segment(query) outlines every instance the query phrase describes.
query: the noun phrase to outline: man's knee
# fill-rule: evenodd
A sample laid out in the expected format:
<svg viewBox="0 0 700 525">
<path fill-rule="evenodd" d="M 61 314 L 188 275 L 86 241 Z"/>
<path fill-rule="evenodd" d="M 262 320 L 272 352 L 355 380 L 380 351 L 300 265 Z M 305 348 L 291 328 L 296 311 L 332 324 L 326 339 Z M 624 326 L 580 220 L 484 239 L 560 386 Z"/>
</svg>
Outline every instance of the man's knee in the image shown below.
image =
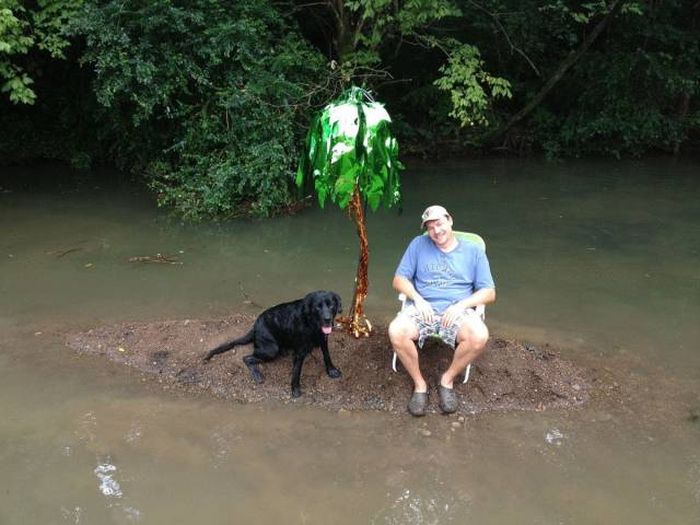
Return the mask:
<svg viewBox="0 0 700 525">
<path fill-rule="evenodd" d="M 489 337 L 489 333 L 488 328 L 484 325 L 482 325 L 484 329 L 480 329 L 477 333 L 473 334 L 472 344 L 475 348 L 479 350 L 483 349 L 486 345 L 488 341 Z"/>
<path fill-rule="evenodd" d="M 400 317 L 396 317 L 390 324 L 388 330 L 389 337 L 392 344 L 399 344 L 408 340 L 414 340 L 417 336 L 417 330 L 407 319 Z"/>
<path fill-rule="evenodd" d="M 471 349 L 476 350 L 482 350 L 487 344 L 489 336 L 489 332 L 487 326 L 479 319 L 475 319 L 463 324 L 460 328 L 457 339 L 459 343 L 466 341 Z"/>
</svg>

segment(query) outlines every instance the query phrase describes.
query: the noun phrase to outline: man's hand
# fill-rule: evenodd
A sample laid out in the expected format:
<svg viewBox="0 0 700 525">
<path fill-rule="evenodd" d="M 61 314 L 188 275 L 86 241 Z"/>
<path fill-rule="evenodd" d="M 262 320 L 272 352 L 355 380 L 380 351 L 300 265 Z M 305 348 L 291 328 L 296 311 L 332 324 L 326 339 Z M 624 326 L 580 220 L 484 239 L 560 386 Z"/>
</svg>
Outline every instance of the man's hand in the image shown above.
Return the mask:
<svg viewBox="0 0 700 525">
<path fill-rule="evenodd" d="M 432 307 L 429 302 L 419 296 L 414 299 L 414 305 L 417 311 L 426 323 L 432 323 L 433 321 L 434 311 Z"/>
<path fill-rule="evenodd" d="M 465 308 L 458 303 L 455 303 L 447 308 L 444 312 L 441 319 L 441 326 L 445 328 L 451 325 L 458 317 L 464 313 Z"/>
</svg>

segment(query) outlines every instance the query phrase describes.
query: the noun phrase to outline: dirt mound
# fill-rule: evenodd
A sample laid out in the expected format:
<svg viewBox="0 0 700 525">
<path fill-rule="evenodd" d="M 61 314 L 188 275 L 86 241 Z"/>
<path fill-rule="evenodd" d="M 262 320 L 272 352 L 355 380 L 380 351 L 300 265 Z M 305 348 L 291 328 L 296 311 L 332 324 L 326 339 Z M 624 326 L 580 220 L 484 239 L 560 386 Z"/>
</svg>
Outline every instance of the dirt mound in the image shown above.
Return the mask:
<svg viewBox="0 0 700 525">
<path fill-rule="evenodd" d="M 267 380 L 259 385 L 254 383 L 241 358 L 251 352 L 251 347 L 238 347 L 205 363 L 201 360 L 207 350 L 228 339 L 242 335 L 252 326 L 254 318 L 246 315 L 236 315 L 222 320 L 183 320 L 146 323 L 130 323 L 101 327 L 69 336 L 67 345 L 78 352 L 101 355 L 149 374 L 157 381 L 196 391 L 206 391 L 218 397 L 244 403 L 276 400 L 290 403 L 291 357 L 286 356 L 260 366 Z M 511 410 L 543 410 L 548 408 L 576 406 L 589 401 L 592 381 L 586 371 L 563 359 L 553 349 L 492 337 L 484 354 L 473 364 L 470 380 L 466 385 L 456 385 L 460 398 L 459 414 Z M 398 373 L 392 372 L 390 364 L 392 354 L 385 327 L 376 325 L 372 337 L 357 339 L 335 330 L 329 344 L 334 363 L 342 372 L 342 378 L 334 380 L 326 376 L 320 351 L 315 349 L 304 364 L 301 381 L 303 396 L 292 402 L 320 406 L 333 410 L 373 410 L 404 412 L 411 390 L 411 378 L 399 367 Z M 436 388 L 438 374 L 449 365 L 451 350 L 438 341 L 428 341 L 422 351 L 422 369 L 431 382 L 430 410 L 438 412 Z"/>
</svg>

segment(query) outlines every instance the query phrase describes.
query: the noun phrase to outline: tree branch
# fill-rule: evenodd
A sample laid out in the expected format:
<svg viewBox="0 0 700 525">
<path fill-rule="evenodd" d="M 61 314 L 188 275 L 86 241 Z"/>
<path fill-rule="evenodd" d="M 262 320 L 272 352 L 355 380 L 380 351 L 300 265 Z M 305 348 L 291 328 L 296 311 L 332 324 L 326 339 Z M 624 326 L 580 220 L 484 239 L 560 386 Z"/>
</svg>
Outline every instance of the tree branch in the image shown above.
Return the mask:
<svg viewBox="0 0 700 525">
<path fill-rule="evenodd" d="M 494 142 L 516 124 L 522 120 L 534 110 L 564 76 L 569 69 L 581 58 L 608 25 L 610 21 L 620 10 L 626 0 L 613 0 L 608 12 L 592 31 L 584 40 L 579 48 L 571 52 L 560 64 L 554 73 L 535 96 L 503 126 L 498 129 L 486 139 L 485 144 L 488 145 Z"/>
<path fill-rule="evenodd" d="M 530 66 L 539 78 L 541 75 L 538 69 L 524 51 L 514 45 L 508 33 L 505 28 L 501 23 L 497 15 L 489 11 L 485 8 L 472 0 L 469 0 L 469 4 L 482 11 L 492 18 L 506 39 L 512 51 L 514 51 L 522 56 Z"/>
</svg>

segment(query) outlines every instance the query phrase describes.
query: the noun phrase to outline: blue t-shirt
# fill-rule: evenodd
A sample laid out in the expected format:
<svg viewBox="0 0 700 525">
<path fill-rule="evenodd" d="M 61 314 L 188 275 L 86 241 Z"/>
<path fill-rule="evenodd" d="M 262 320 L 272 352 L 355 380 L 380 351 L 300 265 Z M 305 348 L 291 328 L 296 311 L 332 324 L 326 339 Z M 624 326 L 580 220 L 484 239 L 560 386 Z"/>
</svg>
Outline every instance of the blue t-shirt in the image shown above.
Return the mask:
<svg viewBox="0 0 700 525">
<path fill-rule="evenodd" d="M 427 235 L 420 235 L 412 240 L 403 256 L 395 273 L 411 281 L 419 294 L 430 303 L 436 313 L 440 314 L 450 305 L 469 296 L 476 290 L 495 287 L 488 260 L 485 251 L 477 244 L 457 238 L 458 244 L 456 248 L 448 253 L 442 252 Z"/>
</svg>

